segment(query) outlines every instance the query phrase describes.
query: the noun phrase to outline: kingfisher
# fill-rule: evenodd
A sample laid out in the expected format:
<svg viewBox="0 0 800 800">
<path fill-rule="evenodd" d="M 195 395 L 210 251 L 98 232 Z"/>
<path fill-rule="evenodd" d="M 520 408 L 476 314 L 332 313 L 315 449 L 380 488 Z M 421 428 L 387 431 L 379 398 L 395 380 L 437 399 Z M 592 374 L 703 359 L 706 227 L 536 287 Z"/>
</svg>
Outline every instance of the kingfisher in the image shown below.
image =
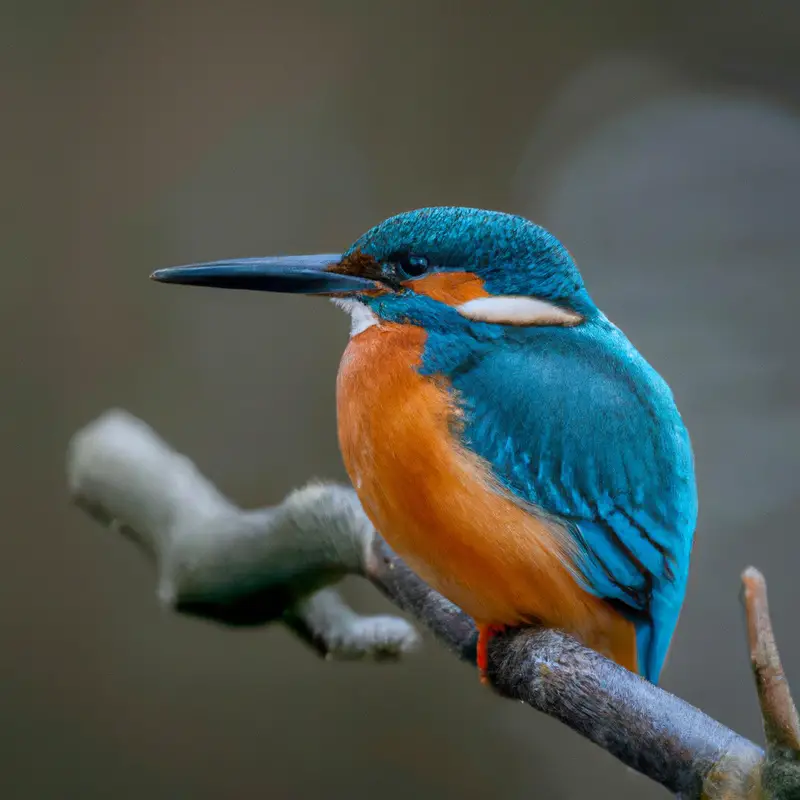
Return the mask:
<svg viewBox="0 0 800 800">
<path fill-rule="evenodd" d="M 377 224 L 340 254 L 236 259 L 157 270 L 151 277 L 165 283 L 326 296 L 351 315 L 351 333 L 337 375 L 338 438 L 345 467 L 367 516 L 388 543 L 419 576 L 474 619 L 478 632 L 477 662 L 482 682 L 488 682 L 488 642 L 506 628 L 536 625 L 558 629 L 657 685 L 684 600 L 697 515 L 697 490 L 691 441 L 667 383 L 591 299 L 571 253 L 549 231 L 518 215 L 463 207 L 430 207 L 397 214 Z"/>
</svg>

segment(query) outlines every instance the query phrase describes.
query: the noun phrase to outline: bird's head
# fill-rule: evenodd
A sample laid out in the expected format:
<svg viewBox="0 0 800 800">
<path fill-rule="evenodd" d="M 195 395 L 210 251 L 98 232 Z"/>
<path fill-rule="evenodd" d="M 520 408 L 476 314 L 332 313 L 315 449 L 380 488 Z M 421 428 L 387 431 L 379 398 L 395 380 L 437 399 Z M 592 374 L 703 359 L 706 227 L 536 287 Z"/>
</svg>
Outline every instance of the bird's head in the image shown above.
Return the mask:
<svg viewBox="0 0 800 800">
<path fill-rule="evenodd" d="M 522 217 L 499 212 L 457 207 L 433 207 L 403 213 L 386 219 L 359 238 L 345 253 L 231 260 L 159 270 L 151 277 L 163 282 L 227 288 L 325 295 L 357 314 L 370 312 L 382 320 L 445 327 L 464 323 L 521 326 L 574 326 L 597 313 L 569 251 L 549 232 Z"/>
</svg>

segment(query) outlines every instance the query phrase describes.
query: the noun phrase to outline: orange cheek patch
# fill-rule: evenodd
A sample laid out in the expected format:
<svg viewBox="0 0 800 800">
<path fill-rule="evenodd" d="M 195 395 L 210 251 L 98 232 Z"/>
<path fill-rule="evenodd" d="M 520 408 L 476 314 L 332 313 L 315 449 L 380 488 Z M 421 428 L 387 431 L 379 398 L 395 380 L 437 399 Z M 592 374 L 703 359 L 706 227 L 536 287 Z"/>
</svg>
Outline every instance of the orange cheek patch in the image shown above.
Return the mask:
<svg viewBox="0 0 800 800">
<path fill-rule="evenodd" d="M 403 286 L 419 294 L 425 295 L 437 301 L 450 305 L 459 305 L 474 299 L 490 297 L 485 289 L 482 279 L 472 273 L 464 272 L 440 272 L 412 281 L 403 282 Z"/>
<path fill-rule="evenodd" d="M 389 294 L 391 290 L 387 286 L 386 288 L 381 287 L 371 290 L 363 291 L 361 294 L 368 297 L 378 297 L 382 295 Z"/>
</svg>

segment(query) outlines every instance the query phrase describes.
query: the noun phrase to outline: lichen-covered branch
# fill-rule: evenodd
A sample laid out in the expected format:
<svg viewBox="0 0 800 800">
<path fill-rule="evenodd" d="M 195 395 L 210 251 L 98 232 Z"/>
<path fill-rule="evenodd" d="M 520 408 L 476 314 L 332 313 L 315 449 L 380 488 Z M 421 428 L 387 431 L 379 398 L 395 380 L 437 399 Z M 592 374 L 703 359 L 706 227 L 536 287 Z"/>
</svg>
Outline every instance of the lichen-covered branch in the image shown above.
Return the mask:
<svg viewBox="0 0 800 800">
<path fill-rule="evenodd" d="M 158 573 L 158 600 L 178 611 L 232 625 L 255 625 L 281 620 L 323 655 L 337 658 L 396 657 L 415 646 L 419 636 L 408 622 L 396 617 L 365 617 L 354 613 L 330 586 L 347 574 L 362 574 L 375 534 L 352 491 L 335 485 L 313 484 L 289 495 L 279 506 L 248 512 L 234 506 L 184 457 L 173 451 L 143 422 L 122 411 L 110 411 L 77 433 L 71 442 L 68 459 L 69 488 L 78 505 L 133 540 L 153 562 Z"/>
<path fill-rule="evenodd" d="M 175 453 L 144 423 L 121 411 L 108 412 L 75 435 L 70 447 L 68 470 L 71 493 L 81 507 L 135 541 L 158 569 L 158 598 L 173 609 L 231 625 L 251 625 L 279 621 L 328 658 L 393 659 L 413 648 L 419 639 L 411 625 L 396 616 L 361 616 L 347 606 L 332 586 L 346 574 L 365 576 L 399 608 L 423 624 L 458 657 L 474 663 L 476 634 L 472 620 L 420 580 L 391 550 L 371 526 L 351 489 L 329 484 L 313 484 L 289 495 L 280 505 L 255 511 L 242 511 L 219 493 L 186 458 Z M 493 640 L 490 650 L 490 677 L 497 692 L 555 717 L 635 769 L 685 798 L 800 798 L 797 715 L 779 661 L 769 619 L 763 578 L 753 569 L 744 575 L 752 658 L 767 736 L 767 753 L 688 704 L 627 671 L 557 631 L 540 629 L 515 630 Z"/>
</svg>

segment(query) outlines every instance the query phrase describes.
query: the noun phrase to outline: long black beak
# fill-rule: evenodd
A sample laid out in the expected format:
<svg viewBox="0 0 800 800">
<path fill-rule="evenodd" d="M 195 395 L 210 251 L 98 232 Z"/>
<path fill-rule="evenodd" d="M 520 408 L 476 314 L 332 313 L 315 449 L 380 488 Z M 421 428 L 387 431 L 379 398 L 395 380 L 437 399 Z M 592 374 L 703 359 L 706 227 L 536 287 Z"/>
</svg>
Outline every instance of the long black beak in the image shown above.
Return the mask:
<svg viewBox="0 0 800 800">
<path fill-rule="evenodd" d="M 329 271 L 341 261 L 341 254 L 320 254 L 314 255 L 239 259 L 213 262 L 156 270 L 150 277 L 159 282 L 220 288 L 304 294 L 338 295 L 374 290 L 379 287 L 375 282 L 361 277 Z"/>
</svg>

